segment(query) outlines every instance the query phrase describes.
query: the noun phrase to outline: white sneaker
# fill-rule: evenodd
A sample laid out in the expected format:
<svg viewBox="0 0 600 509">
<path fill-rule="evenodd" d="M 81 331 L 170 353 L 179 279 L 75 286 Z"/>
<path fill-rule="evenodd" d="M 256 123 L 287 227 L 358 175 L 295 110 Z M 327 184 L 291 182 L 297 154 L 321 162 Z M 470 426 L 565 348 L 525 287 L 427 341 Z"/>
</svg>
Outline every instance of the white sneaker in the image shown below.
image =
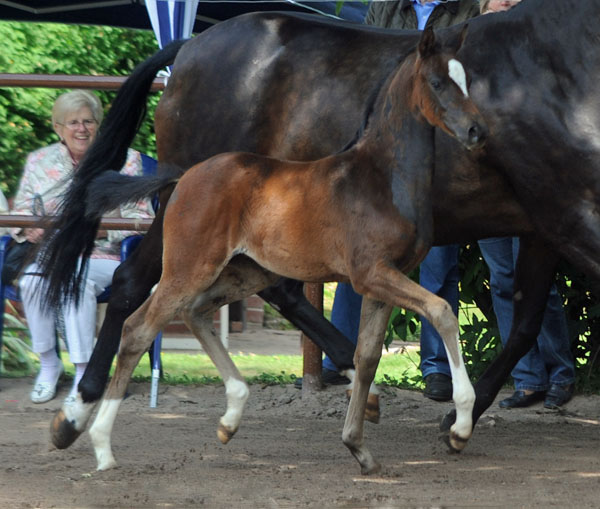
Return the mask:
<svg viewBox="0 0 600 509">
<path fill-rule="evenodd" d="M 53 384 L 49 382 L 36 382 L 33 389 L 30 394 L 30 398 L 33 403 L 43 403 L 47 402 L 51 400 L 56 396 L 57 388 L 58 381 L 60 377 L 64 370 L 62 362 L 57 375 L 55 383 Z"/>
<path fill-rule="evenodd" d="M 63 405 L 66 406 L 74 405 L 76 401 L 76 396 L 72 395 L 68 395 L 63 402 Z"/>
</svg>

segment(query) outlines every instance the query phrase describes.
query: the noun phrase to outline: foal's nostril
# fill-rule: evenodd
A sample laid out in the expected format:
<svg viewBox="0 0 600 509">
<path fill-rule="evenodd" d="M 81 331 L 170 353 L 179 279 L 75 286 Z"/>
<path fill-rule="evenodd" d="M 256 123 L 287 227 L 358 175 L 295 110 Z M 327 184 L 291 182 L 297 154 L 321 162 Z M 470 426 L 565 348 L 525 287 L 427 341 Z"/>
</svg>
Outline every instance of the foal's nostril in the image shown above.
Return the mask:
<svg viewBox="0 0 600 509">
<path fill-rule="evenodd" d="M 469 142 L 474 145 L 480 143 L 484 141 L 486 136 L 485 131 L 479 124 L 474 124 L 469 128 L 468 133 Z"/>
</svg>

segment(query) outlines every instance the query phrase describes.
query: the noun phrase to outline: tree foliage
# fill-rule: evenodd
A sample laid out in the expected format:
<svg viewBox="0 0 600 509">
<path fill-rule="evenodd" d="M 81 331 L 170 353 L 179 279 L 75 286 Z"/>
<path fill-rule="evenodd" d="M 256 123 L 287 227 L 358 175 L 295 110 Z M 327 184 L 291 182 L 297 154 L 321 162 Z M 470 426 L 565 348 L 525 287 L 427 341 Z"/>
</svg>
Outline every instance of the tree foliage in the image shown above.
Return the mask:
<svg viewBox="0 0 600 509">
<path fill-rule="evenodd" d="M 144 60 L 158 49 L 153 33 L 149 31 L 120 29 L 119 28 L 41 23 L 0 22 L 0 38 L 3 42 L 3 49 L 0 53 L 0 71 L 8 73 L 90 75 L 128 75 L 136 65 Z M 65 89 L 27 88 L 0 88 L 0 184 L 7 197 L 15 193 L 27 153 L 58 140 L 51 126 L 51 111 L 54 100 Z M 152 121 L 154 108 L 158 100 L 158 94 L 153 94 L 149 104 L 149 114 L 132 146 L 151 155 L 155 155 L 155 145 Z M 97 91 L 98 95 L 107 109 L 116 92 Z"/>
</svg>

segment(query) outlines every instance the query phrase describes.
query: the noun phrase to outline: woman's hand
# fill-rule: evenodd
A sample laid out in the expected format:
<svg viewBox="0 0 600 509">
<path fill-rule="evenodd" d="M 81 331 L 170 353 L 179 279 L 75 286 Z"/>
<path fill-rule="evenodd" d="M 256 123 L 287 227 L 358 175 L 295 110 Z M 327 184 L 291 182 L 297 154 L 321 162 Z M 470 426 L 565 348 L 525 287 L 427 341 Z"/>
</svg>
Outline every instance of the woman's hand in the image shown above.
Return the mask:
<svg viewBox="0 0 600 509">
<path fill-rule="evenodd" d="M 32 243 L 39 243 L 42 238 L 44 234 L 45 230 L 41 228 L 26 228 L 24 231 L 25 236 L 26 240 Z"/>
</svg>

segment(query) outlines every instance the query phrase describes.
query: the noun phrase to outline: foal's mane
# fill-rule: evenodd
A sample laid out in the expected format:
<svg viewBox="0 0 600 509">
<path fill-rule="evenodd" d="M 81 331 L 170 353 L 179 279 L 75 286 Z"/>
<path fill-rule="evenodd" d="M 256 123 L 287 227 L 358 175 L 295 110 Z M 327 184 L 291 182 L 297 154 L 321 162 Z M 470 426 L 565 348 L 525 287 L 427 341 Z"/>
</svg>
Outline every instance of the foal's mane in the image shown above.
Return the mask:
<svg viewBox="0 0 600 509">
<path fill-rule="evenodd" d="M 396 64 L 387 75 L 380 79 L 376 87 L 374 87 L 370 94 L 363 112 L 363 119 L 360 126 L 352 138 L 342 149 L 336 153 L 340 154 L 354 147 L 365 134 L 371 124 L 377 110 L 376 106 L 385 95 L 393 78 L 401 67 L 412 54 L 416 52 L 416 46 L 415 49 L 402 57 L 398 57 Z"/>
</svg>

